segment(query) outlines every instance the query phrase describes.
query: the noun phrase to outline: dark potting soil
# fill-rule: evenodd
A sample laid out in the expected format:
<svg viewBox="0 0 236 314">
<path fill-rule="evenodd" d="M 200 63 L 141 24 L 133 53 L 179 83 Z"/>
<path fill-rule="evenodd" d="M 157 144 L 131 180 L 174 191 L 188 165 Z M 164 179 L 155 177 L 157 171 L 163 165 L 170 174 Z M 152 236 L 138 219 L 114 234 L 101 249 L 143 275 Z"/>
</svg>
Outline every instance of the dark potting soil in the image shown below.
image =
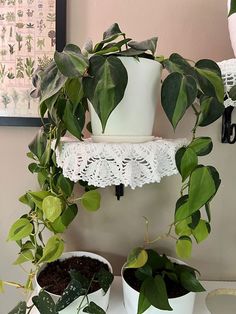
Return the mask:
<svg viewBox="0 0 236 314">
<path fill-rule="evenodd" d="M 40 273 L 37 279 L 40 286 L 49 292 L 54 294 L 61 295 L 70 282 L 71 278 L 69 272 L 71 270 L 79 271 L 81 274 L 90 280 L 92 279 L 94 275 L 102 269 L 109 270 L 108 265 L 98 260 L 84 256 L 79 257 L 73 257 L 60 261 L 60 260 L 50 263 L 48 263 L 46 267 Z M 99 283 L 94 280 L 90 288 L 89 293 L 91 293 L 100 289 Z"/>
<path fill-rule="evenodd" d="M 165 281 L 166 285 L 168 298 L 174 298 L 182 296 L 190 292 L 188 291 L 177 283 L 171 280 L 167 277 L 165 277 Z M 135 290 L 139 292 L 140 292 L 140 290 L 142 282 L 136 278 L 135 273 L 136 269 L 129 268 L 131 269 L 125 269 L 123 275 L 126 282 Z"/>
</svg>

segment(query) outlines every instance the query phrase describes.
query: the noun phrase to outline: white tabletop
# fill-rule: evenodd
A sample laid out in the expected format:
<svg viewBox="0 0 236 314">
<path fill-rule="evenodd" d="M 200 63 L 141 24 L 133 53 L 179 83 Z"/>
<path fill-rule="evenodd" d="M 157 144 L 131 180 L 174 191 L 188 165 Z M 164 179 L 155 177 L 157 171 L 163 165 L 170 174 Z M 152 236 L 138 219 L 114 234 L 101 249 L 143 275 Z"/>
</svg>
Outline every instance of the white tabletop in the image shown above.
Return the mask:
<svg viewBox="0 0 236 314">
<path fill-rule="evenodd" d="M 202 281 L 201 283 L 207 291 L 202 293 L 197 293 L 194 310 L 194 314 L 210 314 L 205 305 L 205 298 L 208 292 L 209 292 L 215 289 L 222 288 L 235 288 L 236 290 L 236 282 L 229 282 L 209 281 Z M 111 290 L 110 303 L 109 308 L 107 314 L 126 314 L 125 307 L 124 309 L 123 302 L 121 278 L 122 277 L 115 277 Z M 33 314 L 37 314 L 39 312 L 34 308 L 31 313 Z M 189 314 L 187 313 L 182 313 L 185 314 Z M 225 314 L 227 313 L 223 313 L 221 314 Z"/>
</svg>

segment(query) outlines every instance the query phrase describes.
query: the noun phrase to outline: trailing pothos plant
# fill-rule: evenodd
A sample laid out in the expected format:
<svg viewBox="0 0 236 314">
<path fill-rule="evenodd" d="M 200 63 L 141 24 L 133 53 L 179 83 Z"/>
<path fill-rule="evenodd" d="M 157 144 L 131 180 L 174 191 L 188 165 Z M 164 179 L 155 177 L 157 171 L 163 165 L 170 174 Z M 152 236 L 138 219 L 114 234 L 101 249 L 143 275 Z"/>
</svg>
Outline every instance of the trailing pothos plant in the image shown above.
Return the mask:
<svg viewBox="0 0 236 314">
<path fill-rule="evenodd" d="M 19 254 L 14 264 L 20 266 L 27 274 L 27 279 L 25 284 L 21 284 L 4 280 L 0 280 L 0 291 L 4 291 L 4 286 L 8 285 L 24 289 L 30 293 L 33 288 L 33 282 L 35 275 L 40 267 L 45 263 L 49 263 L 58 259 L 64 251 L 64 242 L 62 236 L 65 231 L 77 215 L 79 203 L 84 208 L 90 211 L 95 211 L 99 209 L 100 205 L 100 194 L 92 187 L 88 186 L 85 182 L 81 182 L 85 188 L 85 193 L 77 197 L 73 190 L 74 183 L 63 176 L 62 169 L 57 166 L 56 161 L 55 149 L 58 145 L 60 137 L 67 131 L 66 127 L 58 120 L 56 122 L 49 111 L 48 116 L 49 121 L 41 128 L 29 146 L 30 151 L 27 156 L 32 160 L 28 167 L 31 172 L 36 174 L 40 188 L 38 191 L 28 191 L 18 200 L 29 208 L 23 210 L 21 216 L 14 222 L 9 231 L 8 240 L 13 241 L 19 246 Z M 25 313 L 25 302 L 21 302 L 11 313 Z"/>
<path fill-rule="evenodd" d="M 99 272 L 94 274 L 92 278 L 88 278 L 83 275 L 78 271 L 72 270 L 70 272 L 71 281 L 70 282 L 57 302 L 54 301 L 51 296 L 46 290 L 42 289 L 38 295 L 32 297 L 32 305 L 27 305 L 25 301 L 20 302 L 9 314 L 29 314 L 34 307 L 42 314 L 57 314 L 64 309 L 79 297 L 82 297 L 79 305 L 75 314 L 83 312 L 83 313 L 96 314 L 106 314 L 106 312 L 94 302 L 90 302 L 88 298 L 92 284 L 97 283 L 106 295 L 113 281 L 114 277 L 112 273 L 104 268 L 102 268 Z"/>
</svg>

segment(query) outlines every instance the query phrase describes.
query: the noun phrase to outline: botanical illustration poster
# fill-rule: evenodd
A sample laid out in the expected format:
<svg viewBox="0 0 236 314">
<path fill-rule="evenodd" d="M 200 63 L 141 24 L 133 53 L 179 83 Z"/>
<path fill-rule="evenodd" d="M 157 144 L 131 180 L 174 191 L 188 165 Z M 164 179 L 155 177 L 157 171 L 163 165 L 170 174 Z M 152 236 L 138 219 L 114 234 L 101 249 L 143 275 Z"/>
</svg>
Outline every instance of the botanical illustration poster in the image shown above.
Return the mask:
<svg viewBox="0 0 236 314">
<path fill-rule="evenodd" d="M 55 6 L 56 0 L 0 0 L 0 116 L 17 117 L 38 117 L 38 100 L 30 97 L 30 93 L 32 89 L 32 75 L 38 66 L 45 67 L 51 60 L 55 51 L 56 35 L 55 28 L 56 10 Z"/>
</svg>

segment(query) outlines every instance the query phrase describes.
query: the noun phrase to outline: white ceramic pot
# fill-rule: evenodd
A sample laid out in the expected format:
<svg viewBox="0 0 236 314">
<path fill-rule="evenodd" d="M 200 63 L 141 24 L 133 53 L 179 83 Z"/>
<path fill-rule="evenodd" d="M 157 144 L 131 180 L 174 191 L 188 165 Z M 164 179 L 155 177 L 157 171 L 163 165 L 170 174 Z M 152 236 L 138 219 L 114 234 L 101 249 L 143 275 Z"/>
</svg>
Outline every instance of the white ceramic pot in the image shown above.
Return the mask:
<svg viewBox="0 0 236 314">
<path fill-rule="evenodd" d="M 111 114 L 108 120 L 104 133 L 102 133 L 102 126 L 97 114 L 91 104 L 89 104 L 93 136 L 93 140 L 99 142 L 103 141 L 110 142 L 141 142 L 149 140 L 152 138 L 153 125 L 154 125 L 156 109 L 160 92 L 160 86 L 162 66 L 159 62 L 152 60 L 143 58 L 139 58 L 139 61 L 131 57 L 119 57 L 126 68 L 128 73 L 128 82 L 124 96 L 121 101 Z"/>
<path fill-rule="evenodd" d="M 99 306 L 105 311 L 107 310 L 109 302 L 110 291 L 110 287 L 109 289 L 105 295 L 104 296 L 104 291 L 101 289 L 89 294 L 88 295 L 88 299 L 90 303 L 91 301 L 95 303 Z M 109 268 L 111 272 L 113 272 L 112 267 L 108 261 L 106 259 L 99 255 L 93 253 L 80 251 L 76 251 L 74 252 L 70 252 L 64 253 L 60 259 L 61 260 L 67 259 L 71 257 L 78 256 L 86 256 L 100 261 L 108 265 Z M 83 296 L 81 296 L 64 309 L 58 313 L 61 314 L 84 314 L 83 310 L 77 312 L 77 310 L 83 298 Z M 55 294 L 49 293 L 55 302 L 57 302 L 60 296 Z M 39 293 L 42 288 L 38 283 L 37 280 L 37 275 L 36 278 L 36 292 Z M 46 266 L 45 264 L 39 271 L 39 274 Z M 87 304 L 86 300 L 85 299 L 82 305 L 82 306 Z"/>
<path fill-rule="evenodd" d="M 190 292 L 189 293 L 183 296 L 176 298 L 169 299 L 170 306 L 172 307 L 173 311 L 168 311 L 160 310 L 152 306 L 143 313 L 146 314 L 165 314 L 169 313 L 174 314 L 191 314 L 193 313 L 195 297 L 196 293 Z M 128 314 L 137 314 L 138 305 L 139 293 L 131 287 L 129 285 L 124 279 L 123 276 L 124 267 L 123 266 L 121 276 L 122 274 L 123 295 L 125 308 Z M 169 258 L 172 259 L 170 260 L 179 264 L 184 264 L 185 266 L 185 263 L 173 258 Z"/>
<path fill-rule="evenodd" d="M 234 56 L 236 57 L 236 14 L 232 14 L 229 18 L 228 16 L 228 24 L 229 32 L 230 36 L 231 44 L 232 47 L 234 52 Z M 230 6 L 231 0 L 228 0 L 228 13 L 230 9 Z"/>
</svg>

